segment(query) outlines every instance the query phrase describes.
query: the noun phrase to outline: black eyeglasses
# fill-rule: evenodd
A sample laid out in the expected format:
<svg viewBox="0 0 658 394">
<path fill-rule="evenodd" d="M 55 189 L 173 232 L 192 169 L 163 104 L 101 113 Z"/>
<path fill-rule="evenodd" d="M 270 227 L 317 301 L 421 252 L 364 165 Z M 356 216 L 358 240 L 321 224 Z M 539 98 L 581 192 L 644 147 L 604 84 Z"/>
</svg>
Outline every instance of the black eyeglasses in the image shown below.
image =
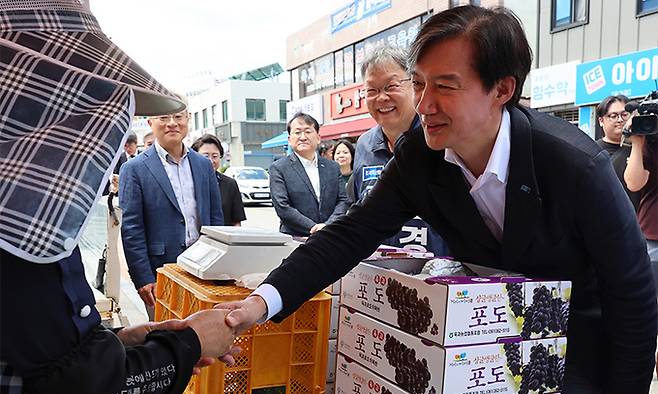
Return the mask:
<svg viewBox="0 0 658 394">
<path fill-rule="evenodd" d="M 626 111 L 623 111 L 619 112 L 612 112 L 605 115 L 607 118 L 613 121 L 616 121 L 621 117 L 622 120 L 626 120 L 630 117 L 630 113 Z"/>
</svg>

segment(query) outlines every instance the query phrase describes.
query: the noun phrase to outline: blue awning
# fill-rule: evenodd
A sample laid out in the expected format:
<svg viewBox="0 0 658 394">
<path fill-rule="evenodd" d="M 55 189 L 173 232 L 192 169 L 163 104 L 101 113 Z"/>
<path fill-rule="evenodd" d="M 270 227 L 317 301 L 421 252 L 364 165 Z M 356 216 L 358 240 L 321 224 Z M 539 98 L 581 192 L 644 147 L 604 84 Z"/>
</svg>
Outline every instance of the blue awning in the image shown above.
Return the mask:
<svg viewBox="0 0 658 394">
<path fill-rule="evenodd" d="M 261 144 L 262 149 L 266 149 L 271 148 L 288 145 L 288 135 L 287 131 L 286 131 L 281 134 L 274 137 L 266 141 Z"/>
</svg>

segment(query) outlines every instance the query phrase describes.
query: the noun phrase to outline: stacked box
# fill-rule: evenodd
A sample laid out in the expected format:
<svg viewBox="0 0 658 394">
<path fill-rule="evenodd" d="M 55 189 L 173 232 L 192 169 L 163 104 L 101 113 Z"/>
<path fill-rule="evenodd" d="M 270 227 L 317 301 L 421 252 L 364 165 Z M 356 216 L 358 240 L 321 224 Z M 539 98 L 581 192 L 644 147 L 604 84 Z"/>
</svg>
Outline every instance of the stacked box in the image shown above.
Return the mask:
<svg viewBox="0 0 658 394">
<path fill-rule="evenodd" d="M 367 394 L 408 394 L 408 393 L 357 363 L 341 354 L 339 354 L 337 359 L 336 374 L 336 381 L 335 394 L 352 394 L 356 393 Z"/>
<path fill-rule="evenodd" d="M 335 383 L 331 382 L 326 384 L 324 393 L 327 394 L 334 394 L 335 392 Z"/>
<path fill-rule="evenodd" d="M 485 392 L 496 393 L 538 392 L 550 393 L 558 392 L 564 371 L 564 357 L 566 353 L 566 337 L 559 337 L 531 340 L 513 343 L 494 343 L 466 346 L 444 347 L 410 334 L 345 307 L 341 307 L 339 327 L 338 350 L 340 354 L 337 369 L 337 392 L 350 392 L 356 382 L 361 385 L 379 375 L 407 393 L 416 394 L 468 394 Z M 356 366 L 345 366 L 346 357 L 356 361 L 372 372 L 368 376 Z M 384 381 L 381 377 L 376 383 L 382 386 Z M 388 388 L 391 393 L 399 393 Z"/>
<path fill-rule="evenodd" d="M 485 277 L 440 277 L 423 279 L 361 262 L 341 280 L 341 303 L 413 334 L 445 346 L 453 346 L 495 342 L 504 338 L 516 338 L 529 339 L 555 337 L 566 335 L 571 285 L 570 281 L 545 281 L 520 277 L 489 276 Z M 468 264 L 476 273 L 479 267 Z M 487 274 L 494 275 L 494 271 L 488 269 Z"/>
<path fill-rule="evenodd" d="M 340 279 L 334 283 L 326 288 L 325 291 L 326 292 L 329 294 L 334 295 L 340 295 L 341 287 L 341 281 Z"/>
<path fill-rule="evenodd" d="M 340 304 L 338 295 L 332 296 L 331 309 L 330 324 L 329 339 L 336 339 L 338 331 L 338 320 L 339 308 Z"/>
<path fill-rule="evenodd" d="M 328 354 L 327 371 L 327 383 L 333 383 L 335 380 L 336 365 L 337 347 L 337 339 L 330 339 L 329 342 Z"/>
</svg>

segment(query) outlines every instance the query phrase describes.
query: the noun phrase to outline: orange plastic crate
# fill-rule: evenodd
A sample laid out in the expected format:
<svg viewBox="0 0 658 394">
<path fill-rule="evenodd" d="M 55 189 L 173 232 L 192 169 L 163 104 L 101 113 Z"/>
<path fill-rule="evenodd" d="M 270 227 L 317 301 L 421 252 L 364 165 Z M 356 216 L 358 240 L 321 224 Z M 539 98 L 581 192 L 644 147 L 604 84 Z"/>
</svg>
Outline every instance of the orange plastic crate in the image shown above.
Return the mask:
<svg viewBox="0 0 658 394">
<path fill-rule="evenodd" d="M 235 394 L 242 393 L 281 393 L 292 394 L 314 394 L 324 393 L 326 377 L 331 300 L 331 296 L 321 292 L 306 303 L 292 315 L 279 324 L 268 322 L 258 325 L 236 338 L 235 342 L 243 351 L 235 357 L 236 363 L 232 368 L 219 362 L 202 370 L 201 375 L 192 377 L 185 392 L 190 394 L 227 393 Z M 161 321 L 173 318 L 184 318 L 198 311 L 212 308 L 215 304 L 243 299 L 250 294 L 250 290 L 230 285 L 217 285 L 212 281 L 201 280 L 174 264 L 168 264 L 157 270 L 155 320 Z"/>
</svg>

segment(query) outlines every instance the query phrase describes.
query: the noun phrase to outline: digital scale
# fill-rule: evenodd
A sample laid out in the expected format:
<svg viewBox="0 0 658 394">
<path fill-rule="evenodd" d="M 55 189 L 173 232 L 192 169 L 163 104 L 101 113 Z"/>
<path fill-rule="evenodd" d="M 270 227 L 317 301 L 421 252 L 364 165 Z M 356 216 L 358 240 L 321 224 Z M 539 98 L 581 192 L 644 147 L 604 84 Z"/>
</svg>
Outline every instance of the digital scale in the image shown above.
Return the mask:
<svg viewBox="0 0 658 394">
<path fill-rule="evenodd" d="M 293 240 L 292 236 L 274 230 L 229 226 L 202 226 L 201 231 L 201 237 L 177 258 L 177 264 L 193 275 L 206 280 L 236 280 L 244 275 L 254 273 L 268 273 L 280 265 L 283 259 L 287 257 L 300 243 Z"/>
</svg>

